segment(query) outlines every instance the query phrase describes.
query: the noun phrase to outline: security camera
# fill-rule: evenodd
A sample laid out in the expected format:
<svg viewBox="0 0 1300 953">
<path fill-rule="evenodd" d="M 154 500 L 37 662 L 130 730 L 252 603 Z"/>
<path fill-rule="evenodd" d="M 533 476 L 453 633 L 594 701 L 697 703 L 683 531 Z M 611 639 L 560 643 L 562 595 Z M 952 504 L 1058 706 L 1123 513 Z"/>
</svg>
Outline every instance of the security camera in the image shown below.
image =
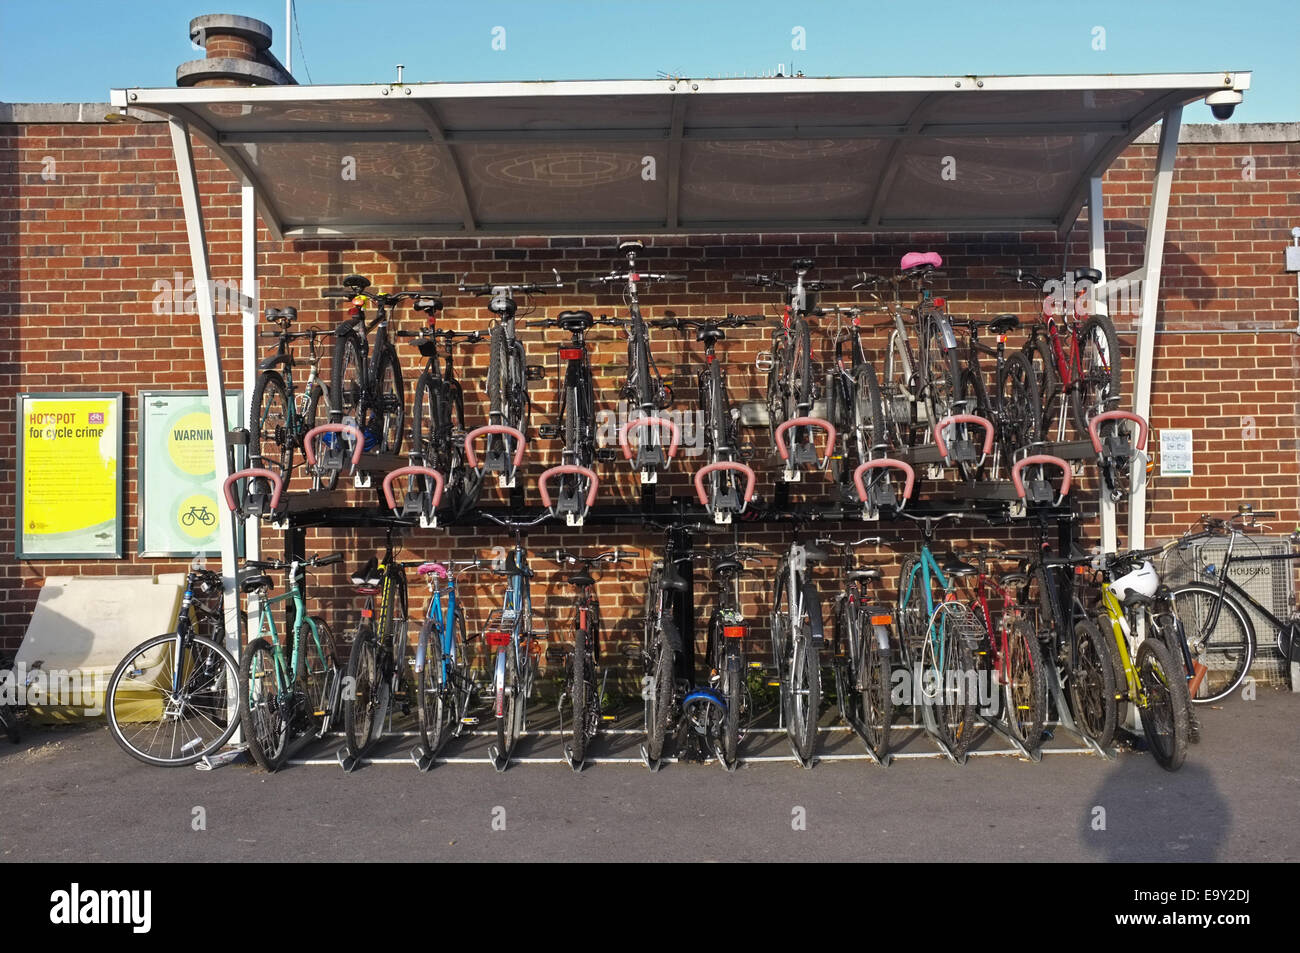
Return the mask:
<svg viewBox="0 0 1300 953">
<path fill-rule="evenodd" d="M 1236 106 L 1242 102 L 1244 97 L 1240 91 L 1229 89 L 1214 92 L 1205 97 L 1205 102 L 1210 106 L 1213 116 L 1220 121 L 1231 119 Z"/>
</svg>

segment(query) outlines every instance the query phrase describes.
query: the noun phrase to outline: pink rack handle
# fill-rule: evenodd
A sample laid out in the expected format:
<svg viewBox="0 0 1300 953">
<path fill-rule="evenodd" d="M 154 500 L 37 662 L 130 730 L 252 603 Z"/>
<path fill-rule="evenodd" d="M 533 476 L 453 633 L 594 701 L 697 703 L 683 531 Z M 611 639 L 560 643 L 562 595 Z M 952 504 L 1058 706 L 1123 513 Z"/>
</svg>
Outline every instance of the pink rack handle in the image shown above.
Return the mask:
<svg viewBox="0 0 1300 953">
<path fill-rule="evenodd" d="M 1100 455 L 1102 451 L 1102 445 L 1098 430 L 1100 424 L 1112 420 L 1127 420 L 1137 423 L 1138 429 L 1137 448 L 1142 451 L 1146 448 L 1149 430 L 1149 424 L 1144 418 L 1137 414 L 1125 411 L 1115 410 L 1096 415 L 1089 422 L 1088 427 L 1090 439 L 1095 452 Z"/>
<path fill-rule="evenodd" d="M 778 426 L 775 434 L 778 451 L 782 460 L 789 460 L 790 452 L 783 438 L 785 434 L 791 427 L 806 426 L 824 430 L 827 435 L 826 450 L 822 465 L 825 466 L 828 462 L 837 438 L 837 432 L 835 426 L 828 421 L 821 418 L 811 417 L 797 417 L 786 421 Z"/>
<path fill-rule="evenodd" d="M 928 264 L 937 268 L 942 266 L 943 259 L 938 252 L 910 252 L 902 256 L 900 263 L 900 269 L 905 270 L 921 265 Z"/>
<path fill-rule="evenodd" d="M 444 581 L 450 577 L 447 568 L 440 563 L 434 562 L 420 564 L 416 571 L 420 575 L 434 574 Z"/>
<path fill-rule="evenodd" d="M 589 468 L 571 464 L 564 464 L 545 470 L 538 478 L 538 490 L 544 505 L 547 509 L 551 509 L 552 505 L 551 498 L 546 485 L 551 478 L 565 474 L 577 474 L 587 477 L 589 481 L 589 488 L 585 503 L 586 508 L 592 506 L 597 496 L 599 481 L 597 474 Z"/>
<path fill-rule="evenodd" d="M 235 472 L 229 475 L 223 482 L 222 490 L 229 509 L 233 512 L 239 509 L 232 490 L 233 484 L 241 479 L 252 478 L 264 478 L 270 480 L 273 486 L 272 496 L 270 505 L 273 512 L 278 508 L 283 488 L 283 483 L 281 477 L 273 471 L 263 468 L 253 468 Z"/>
<path fill-rule="evenodd" d="M 304 435 L 303 442 L 303 448 L 308 464 L 312 466 L 316 466 L 316 457 L 314 448 L 315 438 L 325 433 L 333 432 L 353 436 L 353 449 L 351 463 L 354 469 L 358 464 L 364 451 L 364 434 L 356 427 L 339 423 L 326 423 L 313 428 Z"/>
<path fill-rule="evenodd" d="M 1063 478 L 1057 502 L 1058 507 L 1062 502 L 1072 486 L 1072 472 L 1069 463 L 1061 458 L 1051 455 L 1040 454 L 1025 457 L 1014 464 L 1011 473 L 1013 484 L 1018 495 L 1022 500 L 1026 497 L 1026 492 L 1020 472 L 1027 466 L 1040 464 L 1055 466 L 1063 472 Z"/>
<path fill-rule="evenodd" d="M 984 441 L 981 453 L 986 456 L 992 451 L 994 440 L 994 426 L 991 421 L 973 414 L 959 414 L 946 417 L 935 423 L 933 430 L 936 445 L 942 458 L 947 461 L 949 456 L 947 446 L 942 435 L 943 430 L 949 425 L 957 423 L 967 423 L 981 426 L 984 430 Z"/>
<path fill-rule="evenodd" d="M 679 444 L 680 434 L 678 426 L 671 420 L 665 418 L 644 416 L 626 421 L 619 430 L 619 443 L 622 448 L 625 459 L 633 459 L 633 449 L 629 442 L 629 435 L 631 430 L 644 428 L 650 426 L 667 427 L 670 435 L 670 444 L 667 458 L 672 459 L 676 454 Z"/>
<path fill-rule="evenodd" d="M 915 483 L 915 471 L 911 465 L 903 461 L 886 457 L 864 462 L 857 467 L 854 473 L 854 482 L 860 499 L 863 503 L 867 503 L 867 493 L 864 480 L 864 475 L 867 471 L 877 469 L 902 471 L 906 476 L 906 480 L 903 495 L 904 503 L 911 498 Z"/>
<path fill-rule="evenodd" d="M 474 441 L 481 436 L 493 434 L 500 434 L 513 437 L 516 442 L 512 464 L 517 468 L 522 462 L 524 453 L 525 439 L 524 434 L 518 429 L 502 425 L 486 425 L 474 429 L 466 435 L 464 447 L 466 457 L 470 467 L 475 468 L 479 467 L 477 455 L 474 450 Z"/>
<path fill-rule="evenodd" d="M 752 500 L 756 479 L 755 471 L 747 465 L 737 462 L 726 461 L 709 464 L 702 468 L 695 474 L 694 481 L 700 504 L 708 506 L 708 495 L 704 485 L 704 480 L 710 473 L 728 470 L 743 473 L 746 478 L 746 484 L 743 501 L 747 503 Z"/>
<path fill-rule="evenodd" d="M 398 509 L 392 490 L 392 484 L 398 478 L 408 476 L 421 476 L 432 479 L 435 485 L 431 506 L 436 509 L 440 504 L 445 482 L 443 475 L 437 471 L 427 467 L 415 465 L 398 468 L 387 474 L 382 482 L 382 490 L 389 509 Z"/>
</svg>

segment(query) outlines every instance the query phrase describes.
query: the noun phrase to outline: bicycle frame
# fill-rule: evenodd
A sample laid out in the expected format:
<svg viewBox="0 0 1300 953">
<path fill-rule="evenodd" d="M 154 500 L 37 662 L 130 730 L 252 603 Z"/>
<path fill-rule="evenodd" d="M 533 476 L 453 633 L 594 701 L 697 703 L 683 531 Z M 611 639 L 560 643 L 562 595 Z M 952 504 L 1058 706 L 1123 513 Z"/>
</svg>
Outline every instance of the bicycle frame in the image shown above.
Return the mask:
<svg viewBox="0 0 1300 953">
<path fill-rule="evenodd" d="M 275 664 L 275 671 L 277 695 L 282 695 L 288 691 L 294 680 L 291 674 L 297 672 L 299 664 L 299 636 L 304 625 L 308 628 L 313 647 L 320 657 L 325 657 L 315 622 L 307 613 L 304 599 L 298 585 L 298 577 L 302 570 L 302 563 L 295 560 L 291 563 L 288 583 L 286 591 L 274 596 L 263 594 L 260 599 L 258 637 L 266 637 L 270 643 Z M 284 649 L 279 638 L 272 610 L 274 606 L 291 600 L 294 621 L 287 667 Z"/>
<path fill-rule="evenodd" d="M 932 581 L 937 581 L 940 587 L 945 593 L 945 601 L 953 600 L 953 586 L 943 572 L 931 551 L 928 540 L 923 542 L 916 564 L 912 567 L 900 605 L 907 606 L 911 600 L 912 589 L 916 585 L 919 574 L 926 605 L 926 639 L 930 644 L 933 651 L 937 669 L 942 671 L 946 641 L 943 637 L 941 624 L 937 629 L 932 623 L 936 608 L 933 596 Z"/>
<path fill-rule="evenodd" d="M 444 591 L 435 575 L 431 581 L 431 590 L 424 628 L 418 646 L 413 669 L 417 675 L 423 671 L 426 660 L 427 641 L 430 636 L 439 638 L 441 647 L 442 669 L 438 684 L 447 684 L 454 659 L 455 649 L 454 629 L 457 604 L 457 593 L 454 573 L 448 572 L 444 611 Z"/>
<path fill-rule="evenodd" d="M 522 542 L 518 540 L 507 559 L 507 571 L 513 571 L 502 599 L 501 624 L 503 629 L 507 622 L 511 623 L 509 639 L 515 650 L 517 688 L 526 699 L 529 687 L 524 677 L 531 665 L 533 637 L 531 626 L 531 596 L 527 573 L 527 554 Z M 494 673 L 495 717 L 504 717 L 507 653 L 506 645 L 498 645 Z"/>
</svg>

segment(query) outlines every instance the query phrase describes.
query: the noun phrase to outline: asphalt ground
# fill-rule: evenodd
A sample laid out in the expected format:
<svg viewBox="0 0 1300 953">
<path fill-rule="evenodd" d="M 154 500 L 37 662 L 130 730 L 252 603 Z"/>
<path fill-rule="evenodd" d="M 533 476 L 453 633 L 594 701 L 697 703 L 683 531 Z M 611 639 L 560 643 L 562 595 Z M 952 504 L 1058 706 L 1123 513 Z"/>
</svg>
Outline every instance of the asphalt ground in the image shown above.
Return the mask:
<svg viewBox="0 0 1300 953">
<path fill-rule="evenodd" d="M 412 719 L 398 720 L 370 760 L 348 775 L 334 761 L 341 738 L 314 740 L 273 776 L 242 760 L 207 771 L 150 768 L 125 755 L 101 725 L 44 728 L 28 724 L 18 746 L 0 738 L 0 859 L 11 862 L 308 861 L 1300 861 L 1300 761 L 1300 696 L 1261 687 L 1257 699 L 1196 708 L 1203 728 L 1181 771 L 1168 774 L 1144 751 L 1122 750 L 1114 760 L 1101 758 L 1058 729 L 1038 764 L 1014 757 L 998 737 L 984 731 L 966 765 L 948 763 L 920 731 L 894 728 L 898 756 L 888 768 L 871 763 L 859 738 L 837 725 L 833 707 L 824 713 L 819 762 L 809 770 L 797 766 L 780 730 L 753 731 L 742 743 L 743 765 L 729 774 L 716 763 L 669 762 L 652 774 L 638 756 L 640 711 L 626 711 L 591 748 L 595 762 L 576 774 L 563 762 L 554 712 L 533 711 L 510 768 L 499 774 L 486 760 L 493 735 L 485 731 L 448 743 L 445 760 L 422 774 L 408 758 L 418 739 Z"/>
</svg>

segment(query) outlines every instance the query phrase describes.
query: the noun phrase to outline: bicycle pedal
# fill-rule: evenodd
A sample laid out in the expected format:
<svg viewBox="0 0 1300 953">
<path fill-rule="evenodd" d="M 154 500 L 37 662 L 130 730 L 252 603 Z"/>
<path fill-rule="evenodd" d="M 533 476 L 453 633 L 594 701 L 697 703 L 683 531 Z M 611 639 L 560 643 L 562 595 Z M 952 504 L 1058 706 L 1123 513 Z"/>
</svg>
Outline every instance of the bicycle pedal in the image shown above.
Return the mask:
<svg viewBox="0 0 1300 953">
<path fill-rule="evenodd" d="M 602 463 L 614 463 L 618 458 L 619 452 L 616 448 L 608 447 L 604 447 L 595 449 L 595 460 Z"/>
<path fill-rule="evenodd" d="M 768 679 L 766 683 L 767 687 L 780 687 L 782 683 L 779 679 Z"/>
<path fill-rule="evenodd" d="M 748 663 L 748 668 L 755 670 L 761 670 L 763 667 L 763 663 L 758 661 L 752 661 Z"/>
<path fill-rule="evenodd" d="M 613 722 L 617 720 L 617 716 L 613 715 L 601 715 L 601 722 Z"/>
<path fill-rule="evenodd" d="M 561 436 L 561 429 L 558 425 L 550 424 L 538 426 L 537 431 L 540 437 L 544 439 L 559 439 Z"/>
<path fill-rule="evenodd" d="M 546 366 L 542 364 L 531 364 L 525 366 L 525 376 L 527 381 L 535 381 L 544 379 L 546 375 Z"/>
<path fill-rule="evenodd" d="M 477 726 L 480 720 L 476 717 L 465 717 L 460 719 L 460 724 L 467 726 Z"/>
</svg>

